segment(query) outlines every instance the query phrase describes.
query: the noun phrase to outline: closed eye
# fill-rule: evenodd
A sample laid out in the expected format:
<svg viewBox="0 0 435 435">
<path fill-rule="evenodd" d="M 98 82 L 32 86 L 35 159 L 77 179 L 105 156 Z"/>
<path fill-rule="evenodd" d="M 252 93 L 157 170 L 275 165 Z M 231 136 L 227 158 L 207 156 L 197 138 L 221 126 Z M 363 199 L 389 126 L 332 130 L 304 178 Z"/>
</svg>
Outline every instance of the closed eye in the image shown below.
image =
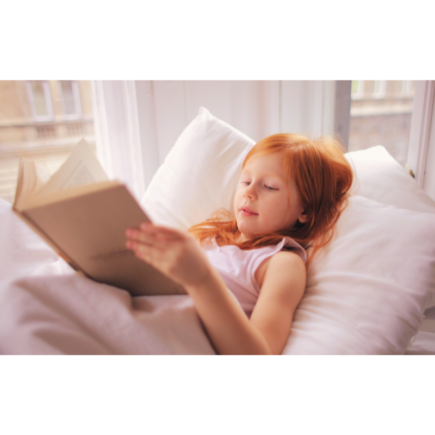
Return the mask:
<svg viewBox="0 0 435 435">
<path fill-rule="evenodd" d="M 279 190 L 279 189 L 274 188 L 270 186 L 264 185 L 265 188 L 272 191 Z M 245 184 L 248 185 L 251 183 L 247 181 L 243 181 L 245 182 L 241 182 L 241 184 Z"/>
</svg>

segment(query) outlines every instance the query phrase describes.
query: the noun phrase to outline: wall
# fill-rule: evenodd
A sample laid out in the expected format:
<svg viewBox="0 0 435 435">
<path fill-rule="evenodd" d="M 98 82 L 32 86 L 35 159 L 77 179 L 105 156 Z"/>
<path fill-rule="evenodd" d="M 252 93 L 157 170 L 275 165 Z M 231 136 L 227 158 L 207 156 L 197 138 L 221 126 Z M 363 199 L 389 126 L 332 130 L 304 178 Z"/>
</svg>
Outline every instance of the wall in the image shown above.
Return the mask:
<svg viewBox="0 0 435 435">
<path fill-rule="evenodd" d="M 333 82 L 317 81 L 160 81 L 142 82 L 138 81 L 136 87 L 141 124 L 146 124 L 148 128 L 143 133 L 146 142 L 158 142 L 160 164 L 184 128 L 193 120 L 201 106 L 206 107 L 212 114 L 243 132 L 256 141 L 269 135 L 281 132 L 304 133 L 314 135 L 332 133 L 334 103 Z M 150 118 L 155 124 L 154 129 L 150 124 Z"/>
<path fill-rule="evenodd" d="M 335 106 L 335 83 L 331 81 L 94 81 L 92 86 L 97 144 L 97 154 L 109 176 L 122 180 L 140 197 L 184 129 L 197 115 L 200 107 L 205 107 L 215 116 L 239 130 L 256 141 L 275 133 L 286 132 L 314 135 L 329 134 L 334 130 Z"/>
</svg>

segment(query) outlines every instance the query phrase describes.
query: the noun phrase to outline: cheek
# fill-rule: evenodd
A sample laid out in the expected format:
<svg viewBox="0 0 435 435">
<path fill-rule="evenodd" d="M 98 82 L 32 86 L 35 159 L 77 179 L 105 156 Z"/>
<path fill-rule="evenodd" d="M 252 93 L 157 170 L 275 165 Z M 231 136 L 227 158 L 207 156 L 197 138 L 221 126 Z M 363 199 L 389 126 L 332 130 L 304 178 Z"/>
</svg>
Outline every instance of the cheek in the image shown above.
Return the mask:
<svg viewBox="0 0 435 435">
<path fill-rule="evenodd" d="M 281 195 L 270 199 L 269 204 L 269 208 L 270 212 L 278 213 L 282 213 L 286 211 L 288 208 L 288 201 L 287 197 Z"/>
<path fill-rule="evenodd" d="M 268 217 L 278 224 L 285 224 L 288 218 L 289 209 L 288 202 L 288 197 L 280 197 L 278 198 L 274 198 L 269 204 L 267 208 L 267 213 Z"/>
<path fill-rule="evenodd" d="M 234 212 L 237 212 L 240 201 L 241 193 L 239 188 L 237 188 L 235 192 L 234 198 L 233 205 Z"/>
</svg>

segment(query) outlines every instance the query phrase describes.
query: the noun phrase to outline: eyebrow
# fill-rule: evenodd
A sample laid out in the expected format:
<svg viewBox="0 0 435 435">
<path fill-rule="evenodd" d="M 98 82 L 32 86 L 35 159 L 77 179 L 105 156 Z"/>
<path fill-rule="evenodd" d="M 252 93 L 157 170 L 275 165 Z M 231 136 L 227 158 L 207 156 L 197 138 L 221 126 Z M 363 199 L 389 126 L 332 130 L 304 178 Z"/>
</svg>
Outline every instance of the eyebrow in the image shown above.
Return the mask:
<svg viewBox="0 0 435 435">
<path fill-rule="evenodd" d="M 269 172 L 265 174 L 264 173 L 264 177 L 271 176 L 278 178 L 278 179 L 284 181 L 285 183 L 285 179 L 281 177 L 282 176 L 276 174 L 276 173 Z M 245 172 L 249 172 L 247 173 L 251 174 L 249 170 L 248 169 L 244 169 L 243 168 L 242 173 Z"/>
</svg>

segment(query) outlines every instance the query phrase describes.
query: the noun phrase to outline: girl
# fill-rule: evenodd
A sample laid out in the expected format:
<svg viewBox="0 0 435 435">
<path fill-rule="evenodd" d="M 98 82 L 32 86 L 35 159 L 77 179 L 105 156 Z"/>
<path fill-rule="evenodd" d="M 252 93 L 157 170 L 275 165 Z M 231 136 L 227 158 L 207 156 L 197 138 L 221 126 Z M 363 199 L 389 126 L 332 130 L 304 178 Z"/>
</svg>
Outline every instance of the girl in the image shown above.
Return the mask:
<svg viewBox="0 0 435 435">
<path fill-rule="evenodd" d="M 216 351 L 221 354 L 281 354 L 288 338 L 294 313 L 304 293 L 306 282 L 306 269 L 316 253 L 330 241 L 333 228 L 343 209 L 352 183 L 352 170 L 344 156 L 341 145 L 335 139 L 323 138 L 316 141 L 295 134 L 275 134 L 257 143 L 246 156 L 233 204 L 235 218 L 231 219 L 229 211 L 221 209 L 204 222 L 193 226 L 185 233 L 175 229 L 151 224 L 142 224 L 139 229 L 128 229 L 126 246 L 134 251 L 136 255 L 182 285 L 193 299 L 197 312 Z M 308 261 L 305 250 L 309 247 L 311 252 Z"/>
</svg>

